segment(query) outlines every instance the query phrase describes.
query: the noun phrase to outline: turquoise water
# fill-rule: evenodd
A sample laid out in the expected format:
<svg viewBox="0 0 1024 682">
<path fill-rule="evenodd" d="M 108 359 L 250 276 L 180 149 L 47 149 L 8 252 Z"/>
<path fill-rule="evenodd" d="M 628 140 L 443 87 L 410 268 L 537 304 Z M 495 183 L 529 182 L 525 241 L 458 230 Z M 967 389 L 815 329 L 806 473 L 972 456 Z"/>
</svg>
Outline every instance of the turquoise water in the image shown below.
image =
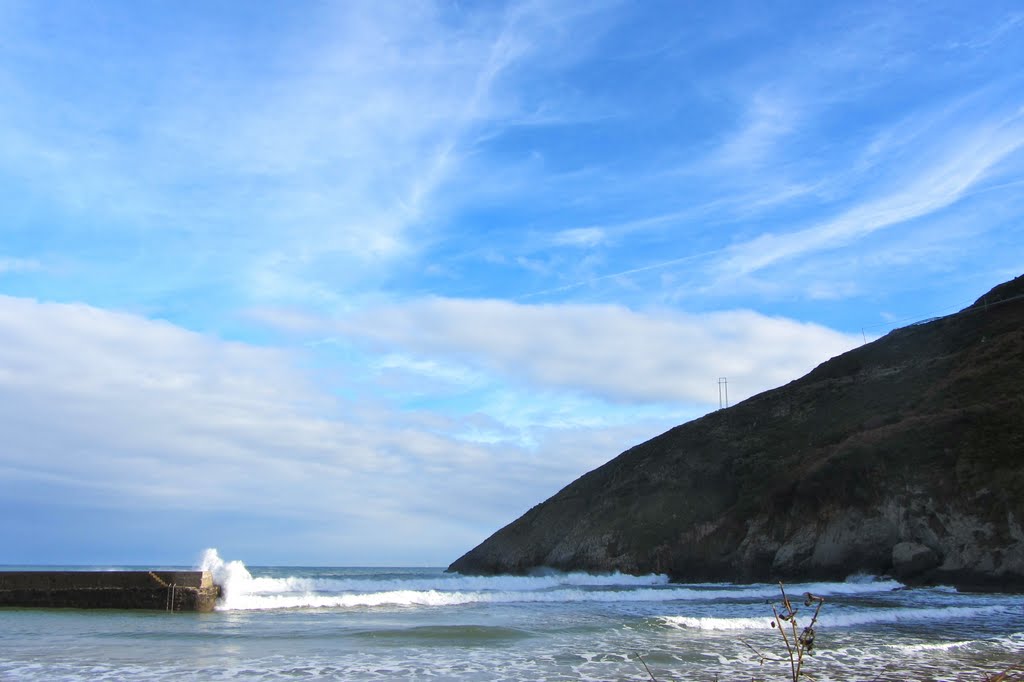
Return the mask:
<svg viewBox="0 0 1024 682">
<path fill-rule="evenodd" d="M 650 680 L 636 654 L 640 654 L 658 680 L 784 680 L 790 671 L 778 631 L 771 628 L 771 601 L 777 601 L 778 585 L 675 585 L 658 576 L 592 576 L 583 574 L 479 578 L 447 574 L 438 569 L 248 567 L 214 562 L 227 593 L 218 611 L 210 614 L 144 612 L 0 609 L 0 680 L 406 680 Z M 827 598 L 819 619 L 816 654 L 805 666 L 816 680 L 980 679 L 1024 660 L 1024 602 L 1020 595 L 962 594 L 948 588 L 908 589 L 893 581 L 861 578 L 845 582 L 786 586 L 793 596 L 808 590 Z M 809 620 L 809 608 L 798 615 Z"/>
</svg>

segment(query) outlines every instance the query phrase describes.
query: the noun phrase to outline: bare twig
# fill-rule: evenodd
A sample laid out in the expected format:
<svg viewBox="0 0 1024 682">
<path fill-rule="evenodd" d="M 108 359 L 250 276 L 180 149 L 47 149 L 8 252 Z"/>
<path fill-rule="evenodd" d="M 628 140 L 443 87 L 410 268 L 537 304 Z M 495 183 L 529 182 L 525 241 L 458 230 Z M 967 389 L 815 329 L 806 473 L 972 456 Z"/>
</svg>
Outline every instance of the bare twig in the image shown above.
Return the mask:
<svg viewBox="0 0 1024 682">
<path fill-rule="evenodd" d="M 759 665 L 763 665 L 766 660 L 770 660 L 775 661 L 782 660 L 764 653 L 757 649 L 749 643 L 741 639 L 740 642 L 754 653 L 759 659 Z"/>
<path fill-rule="evenodd" d="M 1001 672 L 994 675 L 986 675 L 983 682 L 1017 682 L 1024 679 L 1024 674 L 1012 674 L 1016 671 L 1024 671 L 1024 659 L 1017 663 L 1013 664 Z"/>
<path fill-rule="evenodd" d="M 815 638 L 815 627 L 822 606 L 824 602 L 824 598 L 805 592 L 804 606 L 817 605 L 809 625 L 801 631 L 798 626 L 797 617 L 798 609 L 794 607 L 785 591 L 783 584 L 779 583 L 782 596 L 781 610 L 772 604 L 772 610 L 775 617 L 771 624 L 773 628 L 777 626 L 784 642 L 791 667 L 791 676 L 792 682 L 799 682 L 801 675 L 810 678 L 802 669 L 805 654 L 812 654 Z M 785 624 L 788 624 L 791 634 L 787 634 Z"/>
<path fill-rule="evenodd" d="M 634 653 L 638 659 L 641 663 L 652 681 L 653 682 L 657 682 L 655 677 L 649 668 L 639 652 Z"/>
</svg>

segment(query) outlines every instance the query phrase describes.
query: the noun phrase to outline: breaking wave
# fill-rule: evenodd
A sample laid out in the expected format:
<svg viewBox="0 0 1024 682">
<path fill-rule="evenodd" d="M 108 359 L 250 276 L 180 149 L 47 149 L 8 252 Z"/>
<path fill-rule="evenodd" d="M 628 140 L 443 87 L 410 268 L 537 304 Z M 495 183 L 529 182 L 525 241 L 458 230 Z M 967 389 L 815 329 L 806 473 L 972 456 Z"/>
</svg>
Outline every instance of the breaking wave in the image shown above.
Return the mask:
<svg viewBox="0 0 1024 682">
<path fill-rule="evenodd" d="M 223 591 L 218 610 L 258 610 L 312 608 L 405 607 L 433 607 L 488 603 L 656 602 L 765 599 L 776 597 L 779 587 L 771 585 L 671 585 L 665 575 L 634 576 L 618 573 L 599 575 L 584 573 L 550 573 L 534 576 L 465 576 L 458 574 L 441 574 L 425 578 L 295 577 L 254 577 L 241 561 L 223 561 L 215 549 L 207 549 L 199 567 L 211 572 Z M 858 578 L 845 583 L 816 583 L 791 586 L 795 593 L 810 592 L 825 595 L 885 592 L 904 587 L 896 581 Z M 763 627 L 763 619 L 758 619 L 759 627 Z M 709 622 L 716 619 L 695 619 Z"/>
</svg>

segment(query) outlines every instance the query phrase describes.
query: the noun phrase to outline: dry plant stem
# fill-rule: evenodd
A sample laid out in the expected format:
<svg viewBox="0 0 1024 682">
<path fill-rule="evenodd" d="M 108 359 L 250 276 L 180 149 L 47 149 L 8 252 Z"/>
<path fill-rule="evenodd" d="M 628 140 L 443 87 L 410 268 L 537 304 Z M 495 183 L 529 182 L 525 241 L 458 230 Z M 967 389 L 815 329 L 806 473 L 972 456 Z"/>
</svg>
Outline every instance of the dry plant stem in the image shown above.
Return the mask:
<svg viewBox="0 0 1024 682">
<path fill-rule="evenodd" d="M 774 605 L 773 604 L 772 609 L 775 616 L 775 622 L 778 626 L 779 631 L 783 639 L 791 665 L 791 670 L 792 680 L 797 681 L 797 675 L 793 651 L 782 623 L 782 618 L 779 614 Z"/>
<path fill-rule="evenodd" d="M 814 630 L 824 599 L 807 592 L 805 596 L 805 605 L 809 607 L 813 603 L 818 603 L 809 625 L 801 631 L 799 630 L 796 615 L 799 609 L 795 609 L 785 592 L 784 585 L 780 582 L 780 589 L 782 596 L 782 609 L 781 613 L 773 604 L 772 608 L 775 619 L 772 624 L 774 628 L 777 625 L 784 642 L 791 665 L 791 678 L 793 682 L 797 682 L 802 674 L 806 677 L 811 678 L 806 673 L 802 673 L 802 666 L 805 653 L 809 653 L 813 647 L 815 633 Z M 791 629 L 792 638 L 788 636 L 782 622 L 787 622 Z"/>
<path fill-rule="evenodd" d="M 749 643 L 744 640 L 739 640 L 742 644 L 752 651 L 759 659 L 759 666 L 763 665 L 766 660 L 778 660 L 780 659 L 771 658 L 757 649 Z"/>
<path fill-rule="evenodd" d="M 1016 682 L 1024 679 L 1024 675 L 1012 675 L 1013 671 L 1018 670 L 1024 670 L 1024 660 L 1012 665 L 1001 672 L 991 676 L 986 675 L 984 682 Z"/>
<path fill-rule="evenodd" d="M 882 676 L 892 664 L 888 664 L 882 668 L 875 677 L 868 682 L 879 682 L 882 678 Z"/>
<path fill-rule="evenodd" d="M 635 654 L 640 661 L 650 678 L 653 682 L 657 682 L 655 677 L 649 668 L 639 652 Z"/>
</svg>

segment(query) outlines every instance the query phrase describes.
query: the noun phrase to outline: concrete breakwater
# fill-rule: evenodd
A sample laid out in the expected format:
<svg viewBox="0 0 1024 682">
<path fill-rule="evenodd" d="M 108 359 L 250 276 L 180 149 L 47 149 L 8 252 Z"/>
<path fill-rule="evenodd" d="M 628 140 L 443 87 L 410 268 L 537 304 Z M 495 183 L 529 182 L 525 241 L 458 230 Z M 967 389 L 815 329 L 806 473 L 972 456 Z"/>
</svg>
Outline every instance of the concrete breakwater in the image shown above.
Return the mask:
<svg viewBox="0 0 1024 682">
<path fill-rule="evenodd" d="M 209 571 L 12 571 L 0 572 L 0 607 L 13 607 L 139 609 L 175 612 L 208 612 L 213 610 L 221 588 L 215 584 Z"/>
</svg>

